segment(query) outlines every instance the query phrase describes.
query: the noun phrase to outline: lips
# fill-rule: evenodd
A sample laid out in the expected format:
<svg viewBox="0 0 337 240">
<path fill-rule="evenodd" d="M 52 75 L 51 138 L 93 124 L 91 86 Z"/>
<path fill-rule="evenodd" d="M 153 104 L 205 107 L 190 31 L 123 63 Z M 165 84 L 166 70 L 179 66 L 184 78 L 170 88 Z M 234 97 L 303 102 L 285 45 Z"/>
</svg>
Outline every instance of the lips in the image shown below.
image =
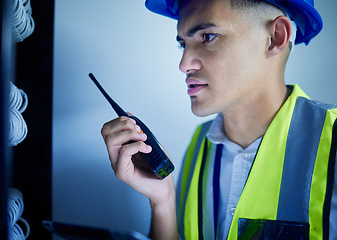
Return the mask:
<svg viewBox="0 0 337 240">
<path fill-rule="evenodd" d="M 188 88 L 188 95 L 190 96 L 194 96 L 203 89 L 209 85 L 207 84 L 202 82 L 196 79 L 188 78 L 187 77 L 186 81 Z"/>
</svg>

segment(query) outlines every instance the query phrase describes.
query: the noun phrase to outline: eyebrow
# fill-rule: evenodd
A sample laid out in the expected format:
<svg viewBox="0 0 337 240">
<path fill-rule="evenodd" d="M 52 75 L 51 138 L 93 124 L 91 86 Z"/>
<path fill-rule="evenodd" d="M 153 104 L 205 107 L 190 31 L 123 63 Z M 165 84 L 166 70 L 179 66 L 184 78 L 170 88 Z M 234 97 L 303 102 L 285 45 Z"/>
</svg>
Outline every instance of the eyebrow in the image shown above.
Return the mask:
<svg viewBox="0 0 337 240">
<path fill-rule="evenodd" d="M 192 37 L 196 32 L 207 29 L 208 28 L 215 27 L 217 26 L 213 23 L 209 22 L 205 23 L 202 23 L 198 24 L 187 31 L 187 35 L 188 37 Z M 178 34 L 176 38 L 176 39 L 178 42 L 182 40 L 183 40 Z"/>
</svg>

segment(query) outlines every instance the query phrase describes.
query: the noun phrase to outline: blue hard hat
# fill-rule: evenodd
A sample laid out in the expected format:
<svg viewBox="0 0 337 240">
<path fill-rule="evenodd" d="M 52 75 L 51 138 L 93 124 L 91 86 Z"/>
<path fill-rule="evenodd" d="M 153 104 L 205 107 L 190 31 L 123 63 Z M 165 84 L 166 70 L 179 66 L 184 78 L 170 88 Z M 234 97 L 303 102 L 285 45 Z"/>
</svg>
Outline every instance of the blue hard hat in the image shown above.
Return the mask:
<svg viewBox="0 0 337 240">
<path fill-rule="evenodd" d="M 314 7 L 314 0 L 264 0 L 278 7 L 288 14 L 288 15 L 296 24 L 298 28 L 296 36 L 295 44 L 305 43 L 307 46 L 312 38 L 313 38 L 322 30 L 323 26 L 323 22 L 321 17 L 317 10 Z M 158 14 L 172 18 L 178 20 L 179 8 L 179 0 L 146 0 L 145 4 L 148 9 L 153 12 Z"/>
</svg>

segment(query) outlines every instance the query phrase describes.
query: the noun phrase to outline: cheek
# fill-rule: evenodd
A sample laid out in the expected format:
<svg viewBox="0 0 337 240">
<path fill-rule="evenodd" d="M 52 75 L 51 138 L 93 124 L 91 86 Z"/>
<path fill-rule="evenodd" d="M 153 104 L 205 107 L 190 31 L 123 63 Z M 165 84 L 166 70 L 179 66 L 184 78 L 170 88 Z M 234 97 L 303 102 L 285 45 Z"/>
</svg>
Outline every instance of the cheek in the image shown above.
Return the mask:
<svg viewBox="0 0 337 240">
<path fill-rule="evenodd" d="M 202 53 L 203 65 L 208 74 L 207 74 L 210 78 L 209 80 L 217 84 L 214 85 L 218 90 L 231 87 L 241 88 L 243 84 L 247 84 L 247 81 L 250 81 L 253 76 L 256 75 L 259 60 L 258 57 L 258 49 L 252 49 L 247 42 L 243 41 L 224 41 L 211 51 L 205 51 Z"/>
<path fill-rule="evenodd" d="M 237 84 L 247 83 L 254 78 L 259 70 L 258 70 L 261 60 L 259 57 L 259 52 L 255 49 L 250 48 L 243 45 L 241 45 L 241 48 L 236 48 L 229 52 L 227 58 L 226 56 L 226 61 L 223 62 L 223 66 L 226 70 L 228 75 L 235 79 Z"/>
<path fill-rule="evenodd" d="M 211 72 L 214 76 L 217 81 L 221 81 L 223 84 L 230 85 L 237 83 L 238 83 L 243 76 L 245 72 L 245 69 L 247 65 L 247 62 L 244 55 L 238 51 L 230 50 L 226 50 L 228 51 L 222 51 L 221 53 L 217 53 L 212 60 L 211 60 L 213 64 Z"/>
</svg>

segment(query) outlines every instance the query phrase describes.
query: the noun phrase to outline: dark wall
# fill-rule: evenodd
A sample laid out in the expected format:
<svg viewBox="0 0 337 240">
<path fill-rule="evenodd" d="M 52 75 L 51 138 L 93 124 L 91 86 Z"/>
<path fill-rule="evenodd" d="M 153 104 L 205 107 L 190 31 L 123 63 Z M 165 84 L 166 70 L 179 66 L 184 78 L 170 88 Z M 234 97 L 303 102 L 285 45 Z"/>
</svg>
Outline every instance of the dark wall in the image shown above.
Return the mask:
<svg viewBox="0 0 337 240">
<path fill-rule="evenodd" d="M 14 148 L 14 180 L 13 185 L 23 193 L 24 203 L 24 209 L 23 216 L 29 223 L 31 230 L 29 239 L 51 239 L 51 234 L 42 226 L 42 219 L 52 219 L 51 196 L 51 145 L 52 123 L 52 104 L 53 38 L 54 6 L 54 0 L 31 0 L 32 14 L 35 24 L 35 29 L 31 36 L 25 39 L 23 42 L 17 43 L 16 86 L 25 91 L 28 96 L 28 106 L 23 115 L 28 127 L 28 134 L 25 140 Z"/>
<path fill-rule="evenodd" d="M 12 42 L 11 9 L 11 5 L 10 1 L 0 1 L 0 51 L 1 55 L 0 70 L 0 137 L 0 239 L 6 239 L 7 225 L 7 190 L 10 184 L 12 176 L 11 172 L 12 160 L 9 153 L 8 142 L 8 82 L 14 80 L 13 64 L 13 47 Z"/>
</svg>

